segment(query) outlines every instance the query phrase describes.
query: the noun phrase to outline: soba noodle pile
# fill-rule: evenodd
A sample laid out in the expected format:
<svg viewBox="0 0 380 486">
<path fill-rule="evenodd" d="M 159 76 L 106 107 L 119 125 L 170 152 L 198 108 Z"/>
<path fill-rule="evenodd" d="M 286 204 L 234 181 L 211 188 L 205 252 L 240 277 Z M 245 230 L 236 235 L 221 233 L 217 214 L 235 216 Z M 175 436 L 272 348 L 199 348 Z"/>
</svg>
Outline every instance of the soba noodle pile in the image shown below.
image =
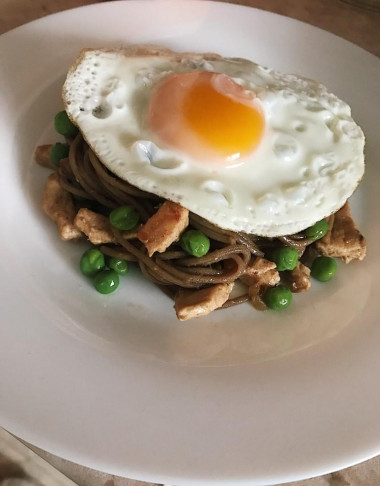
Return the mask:
<svg viewBox="0 0 380 486">
<path fill-rule="evenodd" d="M 208 254 L 200 258 L 189 255 L 176 244 L 171 245 L 165 252 L 149 257 L 144 246 L 137 238 L 137 230 L 125 231 L 121 232 L 113 228 L 116 244 L 101 245 L 103 254 L 137 262 L 143 274 L 166 293 L 174 297 L 179 288 L 200 288 L 214 284 L 233 282 L 243 274 L 253 255 L 261 257 L 276 247 L 284 245 L 293 247 L 302 255 L 308 245 L 313 244 L 314 240 L 307 238 L 301 233 L 295 235 L 276 238 L 267 238 L 222 229 L 211 224 L 193 213 L 189 213 L 190 227 L 201 231 L 211 240 L 211 246 Z M 153 215 L 163 200 L 157 196 L 140 190 L 115 176 L 104 166 L 79 133 L 71 143 L 68 160 L 61 162 L 57 170 L 61 186 L 73 195 L 79 206 L 94 208 L 97 212 L 107 215 L 114 209 L 123 205 L 130 205 L 138 212 L 143 223 Z M 248 292 L 243 295 L 229 299 L 222 308 L 248 301 Z"/>
</svg>

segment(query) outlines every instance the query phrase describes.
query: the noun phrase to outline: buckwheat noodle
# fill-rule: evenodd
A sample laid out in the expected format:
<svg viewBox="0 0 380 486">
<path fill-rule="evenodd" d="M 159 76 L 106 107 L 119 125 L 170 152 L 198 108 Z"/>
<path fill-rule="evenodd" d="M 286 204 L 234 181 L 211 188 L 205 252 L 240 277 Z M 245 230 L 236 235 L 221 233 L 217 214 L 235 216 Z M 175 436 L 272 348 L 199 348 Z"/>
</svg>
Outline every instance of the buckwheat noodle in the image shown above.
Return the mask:
<svg viewBox="0 0 380 486">
<path fill-rule="evenodd" d="M 301 234 L 276 238 L 264 238 L 244 233 L 222 229 L 190 212 L 190 226 L 201 231 L 210 238 L 211 246 L 209 253 L 199 258 L 188 255 L 176 244 L 171 245 L 165 252 L 149 257 L 144 246 L 136 237 L 137 231 L 122 232 L 114 229 L 116 244 L 102 245 L 101 250 L 107 255 L 137 262 L 143 274 L 172 298 L 179 288 L 202 288 L 213 284 L 233 282 L 243 274 L 252 256 L 264 256 L 264 252 L 282 244 L 295 247 L 301 254 L 312 241 Z M 147 221 L 164 199 L 152 194 L 141 190 L 112 174 L 101 162 L 79 133 L 70 143 L 69 158 L 61 161 L 58 172 L 62 186 L 74 196 L 79 206 L 90 207 L 95 204 L 97 212 L 107 214 L 113 209 L 122 205 L 132 205 L 139 214 L 142 222 Z M 223 308 L 242 303 L 248 300 L 248 294 L 243 295 L 227 300 Z"/>
</svg>

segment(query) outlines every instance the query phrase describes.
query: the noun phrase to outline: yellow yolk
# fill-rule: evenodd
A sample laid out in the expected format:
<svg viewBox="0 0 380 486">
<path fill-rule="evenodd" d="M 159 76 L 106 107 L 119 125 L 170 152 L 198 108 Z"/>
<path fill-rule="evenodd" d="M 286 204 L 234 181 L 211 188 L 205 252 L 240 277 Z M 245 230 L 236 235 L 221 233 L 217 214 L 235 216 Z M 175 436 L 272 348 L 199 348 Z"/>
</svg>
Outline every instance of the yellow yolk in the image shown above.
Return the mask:
<svg viewBox="0 0 380 486">
<path fill-rule="evenodd" d="M 264 118 L 257 101 L 252 95 L 226 75 L 210 72 L 195 72 L 169 75 L 161 84 L 152 97 L 149 108 L 148 121 L 150 128 L 160 141 L 206 163 L 210 161 L 230 165 L 234 163 L 240 163 L 240 159 L 254 150 L 259 144 L 264 132 Z"/>
</svg>

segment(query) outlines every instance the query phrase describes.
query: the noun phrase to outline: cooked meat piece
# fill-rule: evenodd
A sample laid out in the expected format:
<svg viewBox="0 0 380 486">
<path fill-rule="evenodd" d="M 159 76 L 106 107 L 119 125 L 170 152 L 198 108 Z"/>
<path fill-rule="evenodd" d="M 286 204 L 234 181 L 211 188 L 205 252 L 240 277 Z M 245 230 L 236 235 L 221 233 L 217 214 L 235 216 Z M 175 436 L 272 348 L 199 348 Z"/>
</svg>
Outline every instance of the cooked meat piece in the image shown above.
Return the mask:
<svg viewBox="0 0 380 486">
<path fill-rule="evenodd" d="M 261 285 L 258 283 L 252 283 L 254 284 L 250 285 L 248 291 L 249 299 L 253 306 L 256 310 L 263 311 L 267 309 L 267 306 L 263 299 L 263 297 L 266 291 L 269 287 L 270 286 L 265 285 Z"/>
<path fill-rule="evenodd" d="M 310 269 L 305 265 L 299 262 L 294 270 L 284 272 L 283 276 L 286 282 L 289 289 L 294 293 L 298 293 L 306 291 L 310 288 Z"/>
<path fill-rule="evenodd" d="M 73 222 L 75 217 L 75 208 L 71 194 L 61 187 L 58 174 L 52 173 L 47 179 L 43 193 L 42 204 L 42 208 L 44 211 L 57 225 L 60 236 L 62 240 L 77 240 L 82 237 L 82 233 L 75 226 Z"/>
<path fill-rule="evenodd" d="M 164 252 L 171 244 L 179 239 L 180 235 L 188 225 L 189 221 L 189 211 L 178 204 L 168 200 L 166 200 L 154 215 L 150 217 L 138 232 L 138 239 L 144 244 L 148 251 L 149 256 L 152 256 L 156 251 L 160 253 Z"/>
<path fill-rule="evenodd" d="M 278 271 L 276 268 L 276 263 L 261 257 L 254 257 L 248 265 L 244 273 L 240 278 L 243 283 L 248 286 L 248 293 L 250 301 L 256 310 L 262 311 L 267 309 L 267 306 L 264 301 L 263 297 L 268 288 L 272 287 L 278 284 L 280 280 L 280 276 Z"/>
<path fill-rule="evenodd" d="M 36 163 L 44 167 L 52 169 L 55 169 L 55 167 L 52 163 L 50 159 L 50 155 L 52 147 L 52 144 L 49 144 L 45 145 L 41 145 L 36 148 L 34 156 Z"/>
<path fill-rule="evenodd" d="M 207 315 L 224 304 L 228 299 L 233 287 L 233 283 L 221 283 L 203 289 L 195 290 L 184 289 L 179 291 L 175 299 L 175 304 L 174 306 L 178 319 L 182 321 Z"/>
<path fill-rule="evenodd" d="M 363 260 L 366 254 L 366 243 L 365 239 L 358 229 L 351 215 L 349 204 L 347 203 L 332 217 L 333 221 L 327 234 L 321 239 L 316 242 L 316 247 L 322 255 L 330 257 L 340 257 L 345 263 L 349 263 L 352 259 Z"/>
<path fill-rule="evenodd" d="M 92 211 L 86 208 L 80 208 L 74 220 L 75 226 L 87 236 L 91 243 L 97 245 L 111 243 L 115 243 L 116 241 L 114 237 L 109 219 L 103 215 Z"/>
<path fill-rule="evenodd" d="M 240 278 L 241 281 L 248 286 L 258 283 L 261 285 L 273 286 L 280 282 L 280 277 L 279 273 L 276 268 L 276 264 L 273 262 L 261 257 L 254 257 L 248 265 L 244 273 Z"/>
</svg>

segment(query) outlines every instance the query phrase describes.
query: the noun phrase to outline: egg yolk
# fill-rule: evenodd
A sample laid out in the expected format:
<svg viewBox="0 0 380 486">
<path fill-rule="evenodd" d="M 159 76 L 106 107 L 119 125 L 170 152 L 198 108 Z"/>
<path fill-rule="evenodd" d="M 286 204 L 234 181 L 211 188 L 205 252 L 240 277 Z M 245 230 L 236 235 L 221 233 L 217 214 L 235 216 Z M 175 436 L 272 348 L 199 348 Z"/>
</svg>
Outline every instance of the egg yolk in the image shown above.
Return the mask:
<svg viewBox="0 0 380 486">
<path fill-rule="evenodd" d="M 265 125 L 263 113 L 257 100 L 252 93 L 247 91 L 225 74 L 201 71 L 188 72 L 190 73 L 173 74 L 166 77 L 153 94 L 149 105 L 148 120 L 149 127 L 158 139 L 166 145 L 179 150 L 203 162 L 215 162 L 227 165 L 240 164 L 242 158 L 252 152 L 258 145 L 262 138 Z"/>
</svg>

